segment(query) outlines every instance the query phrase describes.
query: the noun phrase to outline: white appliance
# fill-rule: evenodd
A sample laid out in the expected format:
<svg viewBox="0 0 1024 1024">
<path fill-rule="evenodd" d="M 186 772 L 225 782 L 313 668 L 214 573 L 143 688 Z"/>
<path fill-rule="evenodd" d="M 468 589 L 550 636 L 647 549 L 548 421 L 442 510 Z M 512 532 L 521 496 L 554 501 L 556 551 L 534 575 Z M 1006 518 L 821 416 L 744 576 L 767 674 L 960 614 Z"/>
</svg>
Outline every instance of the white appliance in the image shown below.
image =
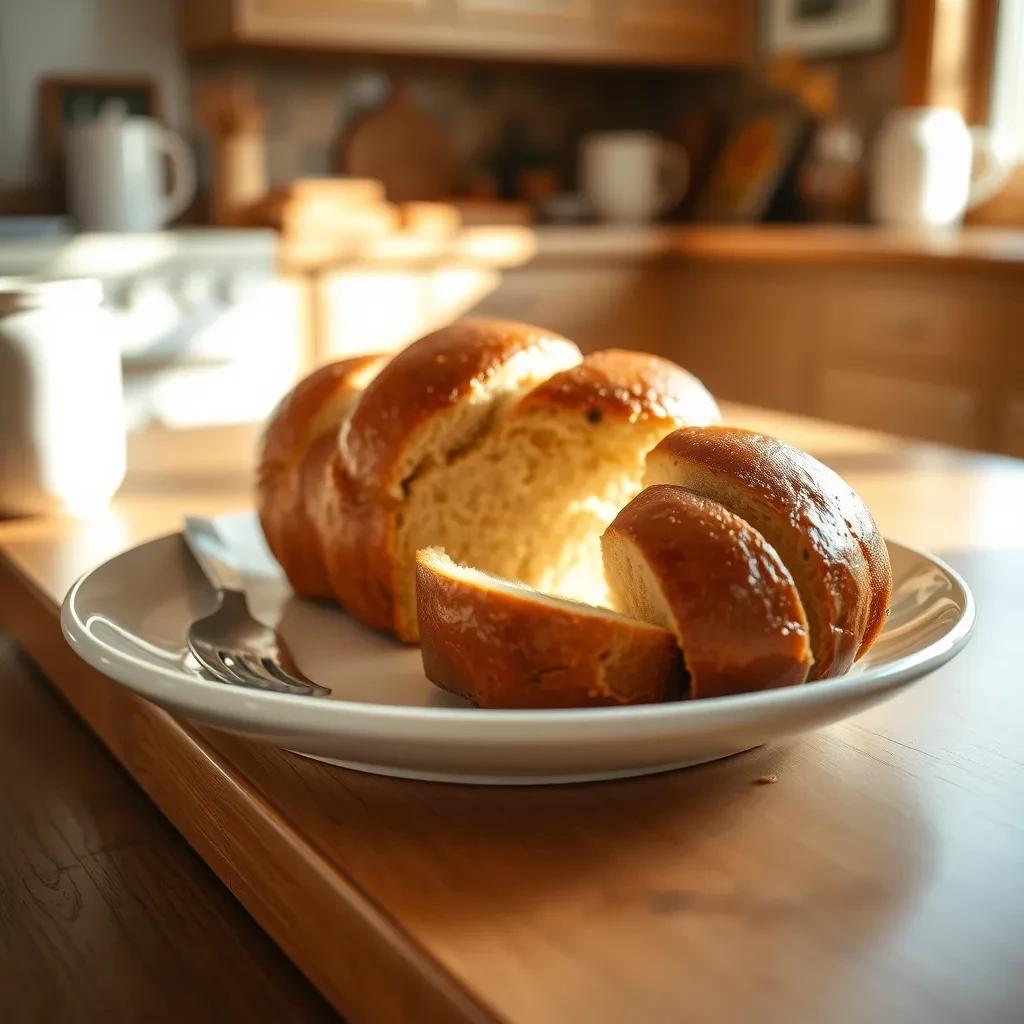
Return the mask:
<svg viewBox="0 0 1024 1024">
<path fill-rule="evenodd" d="M 689 183 L 689 160 L 682 146 L 646 131 L 616 131 L 591 134 L 583 138 L 581 153 L 581 180 L 584 193 L 601 220 L 625 224 L 642 224 L 669 210 L 684 197 Z"/>
<path fill-rule="evenodd" d="M 874 147 L 870 177 L 870 210 L 873 221 L 881 224 L 909 228 L 944 228 L 958 225 L 967 210 L 987 200 L 1002 188 L 1014 164 L 1015 154 L 1006 141 L 986 128 L 967 126 L 958 111 L 951 109 L 923 107 L 896 109 L 886 118 Z"/>
<path fill-rule="evenodd" d="M 59 239 L 0 241 L 0 276 L 27 274 L 45 278 L 93 277 L 102 281 L 105 307 L 116 320 L 122 358 L 127 424 L 131 430 L 155 423 L 183 427 L 262 420 L 303 370 L 307 349 L 304 305 L 299 284 L 281 277 L 277 268 L 277 236 L 272 230 L 194 229 L 148 234 L 82 234 Z"/>
</svg>

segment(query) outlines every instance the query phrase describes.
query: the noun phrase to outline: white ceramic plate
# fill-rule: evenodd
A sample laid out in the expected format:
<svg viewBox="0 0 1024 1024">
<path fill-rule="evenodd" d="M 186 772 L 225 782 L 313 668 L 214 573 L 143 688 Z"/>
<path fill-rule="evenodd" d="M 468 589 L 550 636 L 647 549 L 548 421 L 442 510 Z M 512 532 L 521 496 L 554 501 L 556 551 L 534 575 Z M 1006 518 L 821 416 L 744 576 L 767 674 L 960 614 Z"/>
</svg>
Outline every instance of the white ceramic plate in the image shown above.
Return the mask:
<svg viewBox="0 0 1024 1024">
<path fill-rule="evenodd" d="M 187 718 L 263 739 L 290 750 L 363 771 L 418 779 L 481 784 L 536 784 L 599 780 L 658 772 L 708 761 L 845 718 L 885 699 L 954 656 L 967 641 L 974 622 L 974 601 L 961 578 L 935 557 L 889 542 L 894 576 L 893 610 L 880 640 L 850 674 L 839 679 L 739 696 L 636 707 L 533 711 L 483 711 L 435 688 L 422 674 L 418 651 L 364 629 L 336 608 L 294 598 L 265 547 L 253 514 L 243 514 L 214 521 L 243 573 L 253 614 L 280 630 L 302 671 L 333 691 L 330 698 L 307 698 L 238 688 L 202 679 L 184 644 L 189 623 L 213 609 L 213 595 L 178 534 L 127 551 L 82 578 L 67 595 L 62 611 L 62 627 L 71 645 L 92 666 L 150 700 Z"/>
</svg>

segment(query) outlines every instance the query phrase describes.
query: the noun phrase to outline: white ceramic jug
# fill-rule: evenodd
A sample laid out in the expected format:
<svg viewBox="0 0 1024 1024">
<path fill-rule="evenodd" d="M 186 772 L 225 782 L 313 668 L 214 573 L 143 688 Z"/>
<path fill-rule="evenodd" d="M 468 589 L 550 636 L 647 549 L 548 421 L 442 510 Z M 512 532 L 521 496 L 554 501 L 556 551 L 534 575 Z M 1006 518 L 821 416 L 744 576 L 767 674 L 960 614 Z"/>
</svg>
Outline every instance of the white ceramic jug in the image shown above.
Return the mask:
<svg viewBox="0 0 1024 1024">
<path fill-rule="evenodd" d="M 99 281 L 90 279 L 45 281 L 20 278 L 0 279 L 0 514 L 41 514 L 59 511 L 90 512 L 108 502 L 124 477 L 126 444 L 119 335 L 116 321 L 101 305 L 102 289 Z"/>
<path fill-rule="evenodd" d="M 927 228 L 958 226 L 966 211 L 993 196 L 1004 184 L 1014 163 L 1015 155 L 1007 142 L 983 127 L 968 128 L 959 112 L 952 109 L 920 107 L 896 109 L 884 122 L 874 147 L 870 179 L 870 213 L 876 223 L 902 227 Z"/>
<path fill-rule="evenodd" d="M 150 118 L 139 116 L 127 116 L 123 102 L 113 99 L 105 104 L 95 120 L 69 125 L 66 135 L 68 194 L 70 211 L 82 230 L 125 232 L 144 232 L 158 230 L 181 213 L 191 201 L 195 191 L 195 168 L 193 155 L 185 141 Z M 164 156 L 169 157 L 172 165 L 172 186 L 169 193 L 165 190 Z"/>
<path fill-rule="evenodd" d="M 689 163 L 685 149 L 676 143 L 665 140 L 653 133 L 641 131 L 617 131 L 591 134 L 583 139 L 581 158 L 581 180 L 584 193 L 597 214 L 603 220 L 618 223 L 645 223 L 669 209 L 684 197 L 689 181 Z"/>
</svg>

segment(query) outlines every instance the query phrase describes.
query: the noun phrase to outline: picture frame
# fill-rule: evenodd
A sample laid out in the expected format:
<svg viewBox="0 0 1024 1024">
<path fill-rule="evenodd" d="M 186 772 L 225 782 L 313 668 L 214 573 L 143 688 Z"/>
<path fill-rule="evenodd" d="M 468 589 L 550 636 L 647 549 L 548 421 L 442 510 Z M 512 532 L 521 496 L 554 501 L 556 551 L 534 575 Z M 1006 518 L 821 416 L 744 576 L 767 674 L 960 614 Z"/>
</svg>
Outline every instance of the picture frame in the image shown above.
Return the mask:
<svg viewBox="0 0 1024 1024">
<path fill-rule="evenodd" d="M 808 122 L 805 114 L 797 108 L 787 105 L 753 110 L 734 126 L 715 162 L 695 207 L 696 219 L 703 222 L 754 223 L 765 218 L 806 136 Z"/>
<path fill-rule="evenodd" d="M 896 0 L 761 0 L 762 46 L 768 55 L 789 54 L 805 57 L 837 56 L 885 49 L 894 41 L 897 15 Z"/>
</svg>

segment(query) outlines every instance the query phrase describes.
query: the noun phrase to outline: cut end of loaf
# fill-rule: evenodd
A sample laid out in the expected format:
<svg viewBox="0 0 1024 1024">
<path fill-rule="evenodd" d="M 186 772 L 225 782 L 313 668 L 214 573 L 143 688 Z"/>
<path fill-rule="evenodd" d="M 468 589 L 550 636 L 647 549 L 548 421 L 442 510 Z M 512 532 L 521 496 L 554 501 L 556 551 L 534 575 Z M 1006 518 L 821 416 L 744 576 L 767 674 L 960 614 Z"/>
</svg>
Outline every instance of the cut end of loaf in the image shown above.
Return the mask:
<svg viewBox="0 0 1024 1024">
<path fill-rule="evenodd" d="M 506 708 L 603 706 L 661 701 L 681 695 L 682 663 L 673 634 L 609 610 L 546 594 L 455 562 L 441 548 L 428 548 L 417 553 L 418 610 L 424 671 L 434 683 L 483 707 Z"/>
<path fill-rule="evenodd" d="M 654 633 L 661 632 L 658 627 L 606 607 L 591 604 L 581 600 L 549 594 L 516 580 L 501 577 L 455 561 L 443 548 L 434 546 L 417 551 L 416 557 L 417 565 L 472 586 L 493 590 L 516 600 L 528 600 L 544 606 L 553 611 L 601 617 L 615 623 L 627 622 L 642 630 L 648 630 Z"/>
<path fill-rule="evenodd" d="M 580 365 L 559 372 L 530 391 L 478 442 L 444 465 L 428 467 L 410 483 L 403 505 L 396 546 L 399 635 L 415 640 L 416 617 L 412 567 L 416 549 L 430 545 L 443 546 L 458 561 L 547 592 L 597 605 L 609 605 L 610 599 L 601 563 L 600 535 L 619 509 L 639 492 L 646 452 L 679 423 L 717 417 L 717 407 L 699 382 L 683 369 L 663 359 L 634 352 L 611 350 L 589 354 Z"/>
</svg>

